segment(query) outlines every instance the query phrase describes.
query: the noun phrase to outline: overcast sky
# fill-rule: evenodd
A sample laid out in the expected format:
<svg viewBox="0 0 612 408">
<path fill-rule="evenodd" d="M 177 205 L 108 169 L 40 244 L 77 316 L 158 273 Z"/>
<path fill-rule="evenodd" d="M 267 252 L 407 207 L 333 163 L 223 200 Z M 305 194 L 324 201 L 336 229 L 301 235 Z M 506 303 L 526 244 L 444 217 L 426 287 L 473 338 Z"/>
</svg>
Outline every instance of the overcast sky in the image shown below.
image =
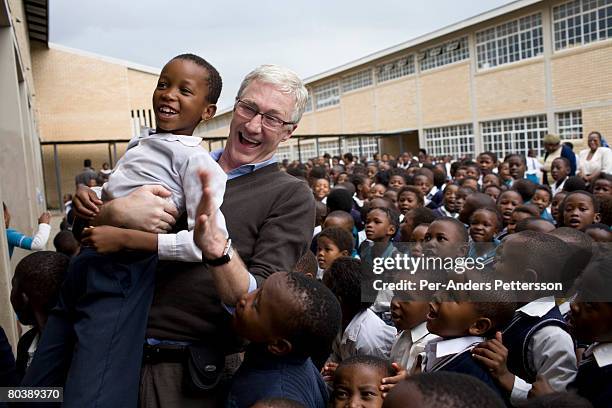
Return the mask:
<svg viewBox="0 0 612 408">
<path fill-rule="evenodd" d="M 219 105 L 221 109 L 230 106 L 243 77 L 256 66 L 266 63 L 277 63 L 295 70 L 303 79 L 492 9 L 509 2 L 505 0 L 432 0 L 426 1 L 404 0 L 380 0 L 376 1 L 350 0 L 261 0 L 257 1 L 151 0 L 51 0 L 50 5 L 50 42 L 154 67 L 161 68 L 172 56 L 186 52 L 198 54 L 213 64 L 221 73 L 224 83 Z"/>
</svg>

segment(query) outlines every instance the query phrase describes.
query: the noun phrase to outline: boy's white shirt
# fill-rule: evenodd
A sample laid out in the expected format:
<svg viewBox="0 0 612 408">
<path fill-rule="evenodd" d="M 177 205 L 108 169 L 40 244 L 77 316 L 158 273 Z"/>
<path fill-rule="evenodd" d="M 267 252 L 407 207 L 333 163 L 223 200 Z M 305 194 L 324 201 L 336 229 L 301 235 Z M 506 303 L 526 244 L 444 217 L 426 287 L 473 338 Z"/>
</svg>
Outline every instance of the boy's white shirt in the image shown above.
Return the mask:
<svg viewBox="0 0 612 408">
<path fill-rule="evenodd" d="M 429 333 L 426 326 L 426 322 L 423 322 L 409 330 L 403 330 L 397 337 L 391 348 L 390 358 L 391 362 L 397 363 L 403 368 L 410 372 L 417 361 L 418 355 L 424 352 L 426 345 L 431 341 L 438 338 L 437 335 Z"/>
<path fill-rule="evenodd" d="M 329 360 L 333 362 L 340 362 L 352 356 L 359 355 L 374 355 L 385 359 L 389 358 L 391 348 L 397 332 L 395 328 L 386 324 L 373 312 L 369 309 L 366 310 L 354 316 L 343 333 L 338 334 L 332 345 L 332 354 Z"/>
<path fill-rule="evenodd" d="M 555 391 L 565 391 L 568 384 L 573 381 L 577 373 L 577 362 L 572 337 L 564 330 L 557 326 L 545 326 L 534 333 L 529 341 L 527 356 L 528 362 L 533 370 L 544 377 Z M 553 296 L 537 299 L 516 310 L 530 316 L 541 317 L 550 311 L 555 305 L 555 300 Z M 516 375 L 511 395 L 512 404 L 527 398 L 532 385 Z"/>
<path fill-rule="evenodd" d="M 466 350 L 474 348 L 478 344 L 486 341 L 486 338 L 479 336 L 465 336 L 446 340 L 442 338 L 431 340 L 425 347 L 425 357 L 421 363 L 422 371 L 425 372 L 430 372 L 433 367 L 437 364 L 439 360 L 447 356 L 461 353 Z"/>
<path fill-rule="evenodd" d="M 550 188 L 551 186 L 552 197 L 553 197 L 559 192 L 563 190 L 565 184 L 569 177 L 566 176 L 558 187 L 556 186 L 556 182 L 551 185 Z"/>
<path fill-rule="evenodd" d="M 598 365 L 598 367 L 602 368 L 607 366 L 612 365 L 612 343 L 608 342 L 604 343 L 594 343 L 586 349 L 583 355 L 583 359 L 589 358 L 592 355 Z"/>
<path fill-rule="evenodd" d="M 216 214 L 216 221 L 219 228 L 228 236 L 224 217 L 219 209 L 222 203 L 227 179 L 227 175 L 200 144 L 203 139 L 199 137 L 169 134 L 153 134 L 155 135 L 136 137 L 130 141 L 127 151 L 114 168 L 103 188 L 102 197 L 104 201 L 125 196 L 142 186 L 154 184 L 161 185 L 172 193 L 170 199 L 177 208 L 180 213 L 187 211 L 188 230 L 184 230 L 174 234 L 158 234 L 158 255 L 161 260 L 174 260 L 192 262 L 199 262 L 203 259 L 201 252 L 192 239 L 196 212 L 202 193 L 202 187 L 197 171 L 204 168 L 209 174 L 209 185 L 213 195 L 212 199 Z"/>
<path fill-rule="evenodd" d="M 426 206 L 430 203 L 432 199 L 439 190 L 435 185 L 430 189 L 430 190 L 424 197 L 424 206 Z"/>
</svg>

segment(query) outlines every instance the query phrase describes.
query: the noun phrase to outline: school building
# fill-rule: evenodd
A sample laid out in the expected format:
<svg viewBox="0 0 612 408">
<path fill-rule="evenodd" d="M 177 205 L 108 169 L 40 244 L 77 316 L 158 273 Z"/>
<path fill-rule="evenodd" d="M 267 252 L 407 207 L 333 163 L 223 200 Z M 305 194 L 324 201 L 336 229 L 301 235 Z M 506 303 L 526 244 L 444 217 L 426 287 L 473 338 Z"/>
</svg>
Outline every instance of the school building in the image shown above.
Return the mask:
<svg viewBox="0 0 612 408">
<path fill-rule="evenodd" d="M 612 0 L 589 0 L 557 1 L 519 0 L 306 79 L 310 97 L 306 112 L 295 134 L 304 138 L 292 138 L 278 149 L 280 158 L 304 160 L 327 153 L 334 155 L 347 151 L 370 157 L 376 152 L 397 154 L 406 151 L 416 153 L 420 146 L 433 155 L 473 156 L 483 151 L 494 151 L 501 157 L 510 152 L 526 153 L 531 147 L 543 153 L 541 139 L 548 132 L 557 133 L 574 144 L 576 152 L 585 147 L 588 132 L 598 130 L 612 143 Z M 229 108 L 208 123 L 203 136 L 227 136 L 232 112 Z"/>
</svg>

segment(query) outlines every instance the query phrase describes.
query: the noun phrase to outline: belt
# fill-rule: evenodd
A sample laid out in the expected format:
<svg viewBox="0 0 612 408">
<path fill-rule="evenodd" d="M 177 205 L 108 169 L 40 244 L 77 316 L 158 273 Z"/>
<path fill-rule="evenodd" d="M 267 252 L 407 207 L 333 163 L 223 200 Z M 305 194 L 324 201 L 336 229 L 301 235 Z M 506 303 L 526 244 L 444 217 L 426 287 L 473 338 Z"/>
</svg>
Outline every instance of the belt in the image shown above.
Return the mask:
<svg viewBox="0 0 612 408">
<path fill-rule="evenodd" d="M 150 345 L 145 343 L 143 351 L 143 362 L 146 364 L 169 363 L 182 363 L 187 360 L 188 352 L 187 346 L 161 345 Z"/>
</svg>

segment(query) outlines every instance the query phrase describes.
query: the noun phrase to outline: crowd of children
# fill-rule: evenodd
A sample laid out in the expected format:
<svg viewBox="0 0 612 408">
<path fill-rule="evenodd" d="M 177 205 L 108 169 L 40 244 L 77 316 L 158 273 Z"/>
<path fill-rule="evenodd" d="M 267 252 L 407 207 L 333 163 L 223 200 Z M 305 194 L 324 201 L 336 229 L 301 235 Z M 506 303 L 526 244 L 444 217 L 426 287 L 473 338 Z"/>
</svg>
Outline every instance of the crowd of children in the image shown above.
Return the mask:
<svg viewBox="0 0 612 408">
<path fill-rule="evenodd" d="M 483 152 L 474 160 L 433 159 L 422 152 L 417 159 L 405 154 L 400 162 L 388 155 L 361 163 L 350 154 L 282 165 L 285 171 L 308 182 L 317 203 L 317 218 L 309 250 L 291 271 L 274 273 L 256 290 L 244 295 L 234 309 L 234 330 L 249 343 L 228 387 L 228 407 L 367 407 L 446 406 L 450 407 L 555 406 L 562 400 L 579 407 L 612 407 L 612 250 L 612 175 L 601 173 L 587 185 L 582 179 L 570 176 L 570 163 L 563 157 L 553 160 L 551 168 L 552 185 L 537 184 L 528 176 L 525 156 L 510 153 L 501 163 L 495 153 Z M 33 326 L 19 342 L 16 366 L 11 370 L 12 386 L 25 376 L 72 257 L 79 251 L 79 243 L 68 229 L 54 237 L 57 252 L 37 252 L 20 261 L 12 281 L 11 303 L 21 323 Z M 406 255 L 413 258 L 468 259 L 481 261 L 484 268 L 455 269 L 444 266 L 428 272 L 427 278 L 437 283 L 452 280 L 476 285 L 471 289 L 373 290 L 374 265 Z M 531 285 L 525 290 L 479 290 L 496 280 L 544 284 L 562 283 L 562 288 L 540 292 Z M 389 275 L 395 283 L 404 278 L 406 271 L 390 267 Z M 193 220 L 195 200 L 179 204 Z M 173 60 L 175 65 L 191 64 L 193 60 L 181 55 Z"/>
</svg>

